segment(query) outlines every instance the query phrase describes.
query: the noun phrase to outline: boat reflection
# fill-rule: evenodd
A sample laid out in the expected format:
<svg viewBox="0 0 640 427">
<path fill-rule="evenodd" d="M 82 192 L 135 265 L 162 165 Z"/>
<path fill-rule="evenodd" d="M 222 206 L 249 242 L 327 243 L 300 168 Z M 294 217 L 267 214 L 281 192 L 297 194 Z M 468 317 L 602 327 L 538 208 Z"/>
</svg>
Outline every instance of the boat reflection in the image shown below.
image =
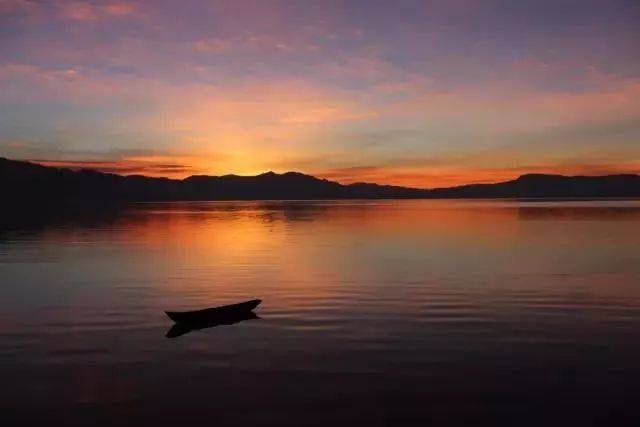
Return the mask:
<svg viewBox="0 0 640 427">
<path fill-rule="evenodd" d="M 184 335 L 193 331 L 198 330 L 215 327 L 222 325 L 232 325 L 246 320 L 259 319 L 261 318 L 252 311 L 246 311 L 242 312 L 236 312 L 213 315 L 205 319 L 199 319 L 196 321 L 182 322 L 176 323 L 167 331 L 166 336 L 168 338 L 175 338 Z"/>
</svg>

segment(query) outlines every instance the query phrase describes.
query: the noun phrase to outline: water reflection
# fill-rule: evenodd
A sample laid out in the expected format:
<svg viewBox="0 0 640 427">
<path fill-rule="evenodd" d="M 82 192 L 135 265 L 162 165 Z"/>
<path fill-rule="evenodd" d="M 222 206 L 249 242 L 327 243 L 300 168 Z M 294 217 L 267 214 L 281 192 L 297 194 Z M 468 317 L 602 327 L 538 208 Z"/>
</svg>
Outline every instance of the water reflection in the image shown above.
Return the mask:
<svg viewBox="0 0 640 427">
<path fill-rule="evenodd" d="M 5 206 L 0 213 L 0 239 L 10 237 L 14 234 L 38 233 L 54 228 L 85 228 L 89 229 L 110 225 L 122 220 L 126 212 L 130 211 L 133 205 L 114 203 L 110 204 L 90 204 L 86 205 L 70 204 L 32 206 L 28 206 L 23 209 L 19 206 Z"/>
<path fill-rule="evenodd" d="M 518 217 L 522 220 L 568 220 L 572 221 L 589 220 L 605 221 L 618 220 L 623 220 L 636 221 L 640 219 L 640 207 L 632 205 L 630 206 L 595 206 L 591 205 L 579 206 L 554 206 L 549 204 L 540 206 L 526 206 L 518 207 Z"/>
<path fill-rule="evenodd" d="M 479 201 L 433 200 L 403 201 L 273 201 L 251 202 L 190 202 L 90 205 L 72 205 L 46 206 L 36 209 L 22 210 L 17 207 L 3 210 L 0 214 L 0 238 L 5 237 L 10 233 L 38 233 L 53 229 L 82 229 L 93 230 L 116 225 L 125 232 L 143 226 L 156 226 L 162 223 L 174 225 L 176 218 L 193 223 L 205 220 L 250 220 L 266 224 L 277 222 L 314 222 L 326 220 L 363 220 L 365 225 L 374 221 L 377 226 L 394 220 L 395 225 L 425 223 L 425 218 L 430 223 L 449 223 L 466 224 L 465 228 L 473 228 L 473 218 L 483 218 L 500 219 L 506 221 L 536 219 L 599 220 L 623 219 L 632 220 L 640 219 L 640 201 L 567 201 L 521 201 L 513 200 Z"/>
<path fill-rule="evenodd" d="M 231 325 L 248 320 L 261 319 L 252 310 L 247 312 L 237 312 L 224 315 L 212 316 L 206 319 L 194 321 L 175 323 L 166 333 L 166 338 L 175 338 L 189 333 L 196 330 L 216 327 L 222 325 Z"/>
<path fill-rule="evenodd" d="M 183 425 L 214 417 L 219 425 L 299 425 L 302 419 L 312 424 L 433 425 L 612 425 L 619 420 L 639 420 L 640 377 L 638 332 L 640 325 L 640 202 L 423 201 L 272 202 L 144 204 L 48 215 L 0 216 L 0 375 L 11 387 L 0 390 L 0 410 L 12 424 L 53 418 L 66 425 L 108 425 L 116 416 L 132 424 Z M 239 317 L 168 329 L 163 309 L 189 310 L 251 299 L 258 295 L 270 303 L 259 311 L 269 321 L 249 322 Z M 208 327 L 217 328 L 176 340 L 163 339 Z"/>
</svg>

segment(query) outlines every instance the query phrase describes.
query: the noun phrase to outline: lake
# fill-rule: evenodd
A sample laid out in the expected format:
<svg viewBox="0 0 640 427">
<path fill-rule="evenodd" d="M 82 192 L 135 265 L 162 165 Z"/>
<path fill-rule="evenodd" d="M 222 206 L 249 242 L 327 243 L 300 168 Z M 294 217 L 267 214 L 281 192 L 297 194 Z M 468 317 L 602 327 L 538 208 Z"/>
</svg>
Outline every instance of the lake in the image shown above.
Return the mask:
<svg viewBox="0 0 640 427">
<path fill-rule="evenodd" d="M 0 376 L 0 418 L 16 424 L 39 421 L 62 425 L 259 425 L 294 426 L 342 424 L 365 425 L 640 425 L 640 202 L 636 201 L 411 201 L 221 202 L 140 204 L 92 212 L 20 216 L 4 221 L 0 230 Z M 165 336 L 172 324 L 163 311 L 197 309 L 252 299 L 262 298 L 258 319 L 194 331 L 172 339 Z"/>
</svg>

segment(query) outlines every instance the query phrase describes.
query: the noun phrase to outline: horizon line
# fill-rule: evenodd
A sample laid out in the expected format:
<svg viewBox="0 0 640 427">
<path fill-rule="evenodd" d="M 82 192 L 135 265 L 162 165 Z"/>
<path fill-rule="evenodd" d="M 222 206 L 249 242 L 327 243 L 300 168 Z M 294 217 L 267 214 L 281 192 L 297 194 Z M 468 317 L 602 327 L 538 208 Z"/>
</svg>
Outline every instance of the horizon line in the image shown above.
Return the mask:
<svg viewBox="0 0 640 427">
<path fill-rule="evenodd" d="M 418 190 L 431 190 L 453 188 L 474 185 L 485 185 L 498 184 L 517 180 L 527 176 L 549 176 L 571 178 L 589 177 L 594 178 L 612 176 L 640 176 L 640 173 L 630 172 L 591 174 L 574 174 L 533 172 L 515 173 L 512 177 L 500 180 L 493 181 L 471 182 L 456 185 L 427 187 L 421 187 L 364 181 L 357 181 L 345 183 L 311 173 L 308 173 L 297 170 L 291 170 L 283 172 L 278 172 L 271 170 L 251 175 L 251 174 L 244 175 L 235 173 L 230 173 L 217 175 L 205 174 L 194 174 L 179 178 L 164 176 L 145 175 L 144 173 L 120 173 L 116 170 L 105 170 L 98 168 L 75 166 L 71 166 L 68 164 L 93 164 L 97 165 L 113 162 L 97 161 L 77 161 L 55 160 L 25 159 L 11 159 L 0 155 L 0 159 L 17 162 L 21 162 L 33 164 L 49 168 L 70 170 L 75 172 L 84 171 L 127 177 L 142 177 L 150 179 L 163 179 L 175 181 L 184 181 L 194 177 L 203 177 L 214 178 L 233 177 L 252 178 L 271 174 L 280 176 L 290 174 L 295 174 L 302 175 L 346 186 L 362 184 L 394 187 Z"/>
</svg>

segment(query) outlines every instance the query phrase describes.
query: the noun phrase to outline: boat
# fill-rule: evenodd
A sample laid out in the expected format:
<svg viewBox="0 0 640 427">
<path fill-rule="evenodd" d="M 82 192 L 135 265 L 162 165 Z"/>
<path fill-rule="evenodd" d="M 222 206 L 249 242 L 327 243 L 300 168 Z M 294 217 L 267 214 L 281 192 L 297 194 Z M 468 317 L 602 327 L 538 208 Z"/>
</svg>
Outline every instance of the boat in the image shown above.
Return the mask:
<svg viewBox="0 0 640 427">
<path fill-rule="evenodd" d="M 205 320 L 196 322 L 180 322 L 174 323 L 172 327 L 167 331 L 166 336 L 168 338 L 175 338 L 197 330 L 216 327 L 223 325 L 231 325 L 242 322 L 247 320 L 260 319 L 254 312 L 249 310 L 250 311 L 233 311 L 229 314 L 219 315 L 214 315 Z"/>
<path fill-rule="evenodd" d="M 258 299 L 254 299 L 245 302 L 234 304 L 216 307 L 193 311 L 186 311 L 182 312 L 168 311 L 165 312 L 170 319 L 177 323 L 195 323 L 206 322 L 218 318 L 222 318 L 244 313 L 249 312 L 258 306 L 262 301 Z"/>
</svg>

